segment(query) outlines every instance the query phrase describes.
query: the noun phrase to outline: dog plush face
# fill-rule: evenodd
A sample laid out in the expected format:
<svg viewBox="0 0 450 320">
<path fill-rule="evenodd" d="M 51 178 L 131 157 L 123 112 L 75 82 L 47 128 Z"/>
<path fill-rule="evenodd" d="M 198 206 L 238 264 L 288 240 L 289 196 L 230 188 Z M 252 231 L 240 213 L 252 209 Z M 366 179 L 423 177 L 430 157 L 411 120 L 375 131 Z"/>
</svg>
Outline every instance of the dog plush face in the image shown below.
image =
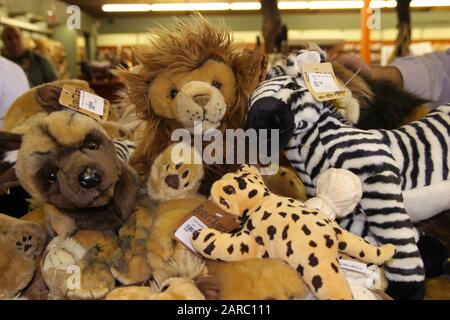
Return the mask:
<svg viewBox="0 0 450 320">
<path fill-rule="evenodd" d="M 87 208 L 104 206 L 112 199 L 115 185 L 121 173 L 121 167 L 113 144 L 108 138 L 105 132 L 95 120 L 76 113 L 62 111 L 50 114 L 44 121 L 33 127 L 23 136 L 16 164 L 16 174 L 23 187 L 36 199 L 50 203 L 57 207 L 65 209 Z"/>
<path fill-rule="evenodd" d="M 222 61 L 212 59 L 208 59 L 200 66 L 192 71 L 180 73 L 174 73 L 169 70 L 161 73 L 154 80 L 151 85 L 149 92 L 149 96 L 150 102 L 156 114 L 165 118 L 174 119 L 188 129 L 193 130 L 194 122 L 202 122 L 202 130 L 219 127 L 221 121 L 227 110 L 228 106 L 234 105 L 236 98 L 236 86 L 234 74 L 230 67 Z"/>
</svg>

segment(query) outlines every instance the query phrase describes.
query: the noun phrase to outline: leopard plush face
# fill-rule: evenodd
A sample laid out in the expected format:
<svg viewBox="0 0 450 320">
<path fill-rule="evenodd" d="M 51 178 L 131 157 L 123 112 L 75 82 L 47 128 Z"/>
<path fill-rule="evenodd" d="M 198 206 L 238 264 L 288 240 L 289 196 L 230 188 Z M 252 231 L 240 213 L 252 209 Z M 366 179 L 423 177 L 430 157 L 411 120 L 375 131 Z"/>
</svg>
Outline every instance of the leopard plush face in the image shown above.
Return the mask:
<svg viewBox="0 0 450 320">
<path fill-rule="evenodd" d="M 237 173 L 229 173 L 214 183 L 211 189 L 211 200 L 225 211 L 236 216 L 242 220 L 245 218 L 249 210 L 261 202 L 263 198 L 269 196 L 269 191 L 264 183 L 261 175 L 255 167 L 243 165 Z"/>
<path fill-rule="evenodd" d="M 195 121 L 201 123 L 203 131 L 213 128 L 219 127 L 222 119 L 227 111 L 228 106 L 234 105 L 236 100 L 236 84 L 234 74 L 230 67 L 220 60 L 212 59 L 208 59 L 197 68 L 189 72 L 175 73 L 170 70 L 163 72 L 156 77 L 150 86 L 149 95 L 150 102 L 156 114 L 165 118 L 174 119 L 188 129 L 193 130 Z"/>
</svg>

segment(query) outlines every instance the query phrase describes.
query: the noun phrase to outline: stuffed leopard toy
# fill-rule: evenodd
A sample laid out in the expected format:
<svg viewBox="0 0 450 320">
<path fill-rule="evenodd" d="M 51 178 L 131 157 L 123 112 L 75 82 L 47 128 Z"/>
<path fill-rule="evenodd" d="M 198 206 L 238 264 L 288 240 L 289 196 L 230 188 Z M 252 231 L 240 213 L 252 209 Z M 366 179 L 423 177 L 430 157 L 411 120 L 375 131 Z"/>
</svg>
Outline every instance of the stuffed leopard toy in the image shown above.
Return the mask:
<svg viewBox="0 0 450 320">
<path fill-rule="evenodd" d="M 193 246 L 203 257 L 229 262 L 255 258 L 278 258 L 283 260 L 296 270 L 318 299 L 353 299 L 349 285 L 339 267 L 338 252 L 345 253 L 367 263 L 382 264 L 389 260 L 395 253 L 394 246 L 389 244 L 377 248 L 345 230 L 323 213 L 307 207 L 300 201 L 275 195 L 267 189 L 258 170 L 249 166 L 242 166 L 238 173 L 229 173 L 215 183 L 211 190 L 211 200 L 227 212 L 236 216 L 243 227 L 238 233 L 223 233 L 214 229 L 206 228 L 194 233 L 192 239 Z"/>
</svg>

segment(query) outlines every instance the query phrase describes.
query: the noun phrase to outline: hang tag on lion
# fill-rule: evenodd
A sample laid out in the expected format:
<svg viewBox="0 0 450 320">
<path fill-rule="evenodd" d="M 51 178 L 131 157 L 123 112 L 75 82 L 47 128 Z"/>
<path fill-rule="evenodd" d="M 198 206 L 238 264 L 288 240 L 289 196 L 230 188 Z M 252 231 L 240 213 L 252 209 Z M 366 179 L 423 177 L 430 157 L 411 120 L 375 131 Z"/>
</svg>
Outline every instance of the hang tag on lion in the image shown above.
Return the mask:
<svg viewBox="0 0 450 320">
<path fill-rule="evenodd" d="M 240 226 L 236 221 L 234 216 L 224 211 L 209 200 L 206 200 L 188 214 L 184 218 L 174 233 L 174 238 L 182 243 L 192 251 L 196 252 L 192 245 L 191 240 L 193 233 L 207 227 L 218 230 L 219 231 L 228 233 L 236 229 Z"/>
<path fill-rule="evenodd" d="M 346 89 L 345 85 L 338 81 L 334 73 L 331 63 L 327 62 L 326 63 L 312 64 L 302 64 L 301 69 L 302 76 L 309 91 L 318 101 L 325 101 L 337 99 L 345 97 L 349 95 L 349 91 Z"/>
<path fill-rule="evenodd" d="M 62 87 L 61 94 L 59 99 L 59 103 L 64 106 L 86 115 L 100 121 L 106 121 L 108 117 L 110 107 L 110 103 L 108 100 L 87 91 L 86 91 L 79 87 L 71 85 L 65 85 Z"/>
</svg>

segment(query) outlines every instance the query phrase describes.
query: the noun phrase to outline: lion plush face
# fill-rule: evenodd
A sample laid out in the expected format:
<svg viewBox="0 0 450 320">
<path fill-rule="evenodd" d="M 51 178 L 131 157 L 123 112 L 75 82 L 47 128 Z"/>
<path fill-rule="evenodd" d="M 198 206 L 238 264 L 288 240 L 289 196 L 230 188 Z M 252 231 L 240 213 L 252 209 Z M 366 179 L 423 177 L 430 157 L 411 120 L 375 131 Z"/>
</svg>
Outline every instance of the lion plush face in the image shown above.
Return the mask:
<svg viewBox="0 0 450 320">
<path fill-rule="evenodd" d="M 91 118 L 72 112 L 61 111 L 52 113 L 39 123 L 28 130 L 22 139 L 16 165 L 16 173 L 23 187 L 37 200 L 50 203 L 59 208 L 69 209 L 98 207 L 103 206 L 110 202 L 114 194 L 114 189 L 122 171 L 122 167 L 118 158 L 113 144 L 99 124 Z"/>
<path fill-rule="evenodd" d="M 228 107 L 234 104 L 236 99 L 236 84 L 234 74 L 230 67 L 222 61 L 212 59 L 208 59 L 199 67 L 191 71 L 180 73 L 174 73 L 169 70 L 161 73 L 153 81 L 150 88 L 149 93 L 150 102 L 156 114 L 162 117 L 175 120 L 181 124 L 186 128 L 192 130 L 195 122 L 202 124 L 203 131 L 213 128 L 219 127 Z"/>
</svg>

